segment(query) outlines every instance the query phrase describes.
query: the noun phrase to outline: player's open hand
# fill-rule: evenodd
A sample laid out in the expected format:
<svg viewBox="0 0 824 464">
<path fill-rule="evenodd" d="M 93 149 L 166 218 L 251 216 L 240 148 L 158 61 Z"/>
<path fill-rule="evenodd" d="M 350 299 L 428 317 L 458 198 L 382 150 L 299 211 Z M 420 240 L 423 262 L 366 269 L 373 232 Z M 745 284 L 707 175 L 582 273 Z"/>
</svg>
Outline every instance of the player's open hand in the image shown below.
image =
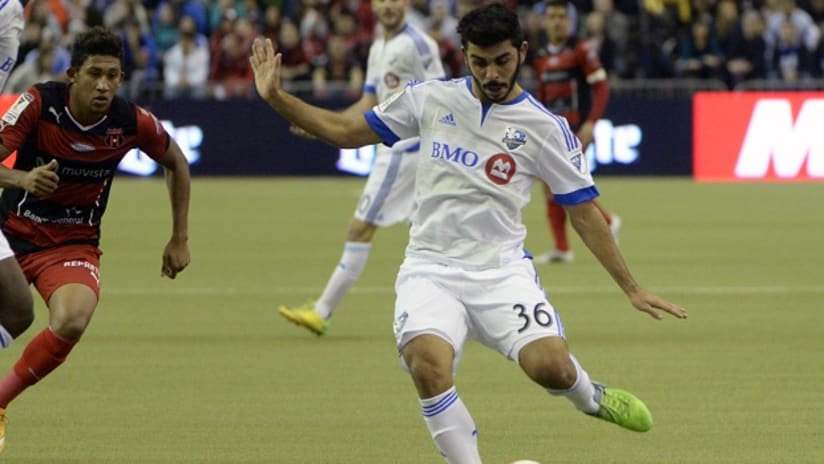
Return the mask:
<svg viewBox="0 0 824 464">
<path fill-rule="evenodd" d="M 281 54 L 275 54 L 271 40 L 267 39 L 256 38 L 252 45 L 252 54 L 250 58 L 251 65 L 253 69 L 256 88 L 261 97 L 268 102 L 271 98 L 276 97 L 281 87 L 280 81 L 281 63 Z"/>
<path fill-rule="evenodd" d="M 663 319 L 662 313 L 668 313 L 679 319 L 687 319 L 687 311 L 683 308 L 661 298 L 654 294 L 643 289 L 638 290 L 629 295 L 630 300 L 634 307 L 639 310 L 648 314 L 652 317 L 659 320 Z"/>
<path fill-rule="evenodd" d="M 57 188 L 59 181 L 59 177 L 56 171 L 58 167 L 58 160 L 52 159 L 48 164 L 42 165 L 34 168 L 23 175 L 20 181 L 20 187 L 38 197 L 44 196 L 50 194 Z"/>
<path fill-rule="evenodd" d="M 172 239 L 165 247 L 162 260 L 162 268 L 161 275 L 173 279 L 177 276 L 176 275 L 187 267 L 191 259 L 188 244 L 186 240 L 180 240 Z"/>
</svg>

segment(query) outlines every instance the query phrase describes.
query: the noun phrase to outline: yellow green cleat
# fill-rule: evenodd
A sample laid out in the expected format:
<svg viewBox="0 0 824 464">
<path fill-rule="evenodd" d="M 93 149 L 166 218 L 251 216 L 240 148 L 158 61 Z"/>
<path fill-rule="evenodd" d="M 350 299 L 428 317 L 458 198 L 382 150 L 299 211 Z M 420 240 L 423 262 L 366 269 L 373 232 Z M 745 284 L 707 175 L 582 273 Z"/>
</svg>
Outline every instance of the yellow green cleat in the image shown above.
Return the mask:
<svg viewBox="0 0 824 464">
<path fill-rule="evenodd" d="M 317 335 L 322 335 L 329 329 L 329 322 L 323 319 L 314 309 L 314 303 L 308 303 L 300 307 L 292 308 L 281 306 L 278 311 L 280 315 L 295 324 L 306 328 Z"/>
<path fill-rule="evenodd" d="M 605 386 L 600 384 L 594 383 L 599 396 L 598 401 L 600 405 L 599 411 L 590 415 L 616 424 L 627 429 L 639 432 L 645 432 L 651 429 L 653 422 L 651 414 L 645 404 L 638 398 L 632 394 L 626 391 Z"/>
</svg>

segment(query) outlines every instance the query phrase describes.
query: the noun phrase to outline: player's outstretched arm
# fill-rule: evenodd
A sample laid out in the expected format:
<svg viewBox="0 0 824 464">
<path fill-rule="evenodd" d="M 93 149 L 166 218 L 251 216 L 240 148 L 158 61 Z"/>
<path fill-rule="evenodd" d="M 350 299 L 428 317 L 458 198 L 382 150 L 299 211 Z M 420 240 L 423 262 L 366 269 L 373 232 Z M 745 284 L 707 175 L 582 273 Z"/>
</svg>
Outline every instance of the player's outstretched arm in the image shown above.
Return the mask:
<svg viewBox="0 0 824 464">
<path fill-rule="evenodd" d="M 281 85 L 281 54 L 275 54 L 271 41 L 258 38 L 254 40 L 250 61 L 254 72 L 256 89 L 263 99 L 276 111 L 295 125 L 312 134 L 338 147 L 353 148 L 380 142 L 380 138 L 370 127 L 363 116 L 336 112 L 313 106 L 286 92 Z"/>
<path fill-rule="evenodd" d="M 158 161 L 164 167 L 167 186 L 169 191 L 172 214 L 172 236 L 163 251 L 161 275 L 174 279 L 178 273 L 185 269 L 190 262 L 190 251 L 188 245 L 188 217 L 190 193 L 190 175 L 188 162 L 174 139 L 170 139 L 169 149 Z"/>
<path fill-rule="evenodd" d="M 631 275 L 602 215 L 590 201 L 577 205 L 566 207 L 572 225 L 587 246 L 615 281 L 628 297 L 635 308 L 659 320 L 663 318 L 662 313 L 668 313 L 680 319 L 684 319 L 688 316 L 685 309 L 666 300 L 642 288 Z"/>
</svg>

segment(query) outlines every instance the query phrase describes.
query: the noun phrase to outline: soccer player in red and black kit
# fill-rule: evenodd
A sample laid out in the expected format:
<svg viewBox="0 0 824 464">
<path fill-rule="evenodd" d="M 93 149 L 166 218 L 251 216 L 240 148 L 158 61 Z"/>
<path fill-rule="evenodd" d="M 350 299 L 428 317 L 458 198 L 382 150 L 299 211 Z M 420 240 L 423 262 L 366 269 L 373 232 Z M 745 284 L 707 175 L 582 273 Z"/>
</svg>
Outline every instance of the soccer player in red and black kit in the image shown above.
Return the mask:
<svg viewBox="0 0 824 464">
<path fill-rule="evenodd" d="M 593 140 L 594 123 L 604 114 L 609 96 L 607 75 L 600 61 L 596 44 L 590 41 L 578 39 L 570 33 L 570 17 L 567 0 L 549 0 L 546 4 L 545 21 L 549 42 L 546 48 L 540 51 L 532 63 L 538 83 L 539 100 L 551 111 L 566 118 L 580 140 L 584 151 Z M 568 263 L 574 259 L 568 242 L 566 225 L 567 215 L 563 207 L 555 202 L 547 186 L 542 185 L 546 198 L 546 213 L 555 245 L 553 250 L 535 257 L 536 262 L 555 262 Z M 598 202 L 593 201 L 604 217 L 616 239 L 620 223 L 620 218 L 605 211 Z"/>
<path fill-rule="evenodd" d="M 15 365 L 0 381 L 0 447 L 4 438 L 3 421 L 6 407 L 17 396 L 62 364 L 88 326 L 99 299 L 100 221 L 106 207 L 113 177 L 120 160 L 133 148 L 139 148 L 165 168 L 173 219 L 171 238 L 163 251 L 161 275 L 172 279 L 189 264 L 190 254 L 187 241 L 190 182 L 188 163 L 180 148 L 151 113 L 114 95 L 122 81 L 123 46 L 117 35 L 100 26 L 77 35 L 73 48 L 67 83 L 53 82 L 35 85 L 22 95 L 0 120 L 0 161 L 16 149 L 18 153 L 13 170 L 0 166 L 0 225 L 29 283 L 33 284 L 46 303 L 50 313 L 48 326 L 32 339 Z"/>
</svg>

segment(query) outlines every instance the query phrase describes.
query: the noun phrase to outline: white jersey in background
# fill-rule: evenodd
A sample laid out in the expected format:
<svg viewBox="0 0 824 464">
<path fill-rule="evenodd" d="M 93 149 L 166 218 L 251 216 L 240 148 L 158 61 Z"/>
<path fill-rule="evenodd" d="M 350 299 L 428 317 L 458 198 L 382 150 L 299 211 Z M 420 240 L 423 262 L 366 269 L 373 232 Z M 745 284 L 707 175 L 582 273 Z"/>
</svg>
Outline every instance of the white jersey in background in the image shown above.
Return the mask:
<svg viewBox="0 0 824 464">
<path fill-rule="evenodd" d="M 20 0 L 0 0 L 0 91 L 2 91 L 17 60 L 20 43 L 20 36 L 24 27 L 24 21 L 23 6 Z"/>
<path fill-rule="evenodd" d="M 388 40 L 380 33 L 370 48 L 364 92 L 375 95 L 378 102 L 383 102 L 394 93 L 403 89 L 408 82 L 445 78 L 438 47 L 435 41 L 415 27 L 405 24 L 398 33 Z M 376 157 L 354 216 L 362 221 L 384 227 L 408 220 L 415 206 L 414 195 L 414 177 L 418 161 L 417 156 L 418 142 L 416 137 L 390 148 L 382 144 L 377 145 L 375 152 Z"/>
<path fill-rule="evenodd" d="M 527 92 L 505 104 L 483 105 L 472 93 L 470 77 L 448 81 L 431 81 L 409 86 L 365 115 L 369 124 L 388 145 L 409 137 L 420 136 L 421 149 L 415 189 L 417 208 L 413 215 L 406 255 L 471 269 L 483 269 L 502 266 L 524 256 L 523 243 L 527 232 L 521 220 L 521 210 L 528 203 L 535 178 L 548 182 L 559 204 L 572 205 L 594 199 L 598 194 L 581 150 L 580 143 L 563 118 L 553 114 Z"/>
<path fill-rule="evenodd" d="M 387 41 L 382 35 L 375 39 L 369 50 L 364 92 L 374 94 L 379 102 L 383 102 L 393 93 L 401 89 L 410 81 L 420 81 L 434 79 L 445 79 L 445 73 L 441 62 L 439 49 L 435 41 L 416 27 L 405 24 L 398 33 Z"/>
</svg>

